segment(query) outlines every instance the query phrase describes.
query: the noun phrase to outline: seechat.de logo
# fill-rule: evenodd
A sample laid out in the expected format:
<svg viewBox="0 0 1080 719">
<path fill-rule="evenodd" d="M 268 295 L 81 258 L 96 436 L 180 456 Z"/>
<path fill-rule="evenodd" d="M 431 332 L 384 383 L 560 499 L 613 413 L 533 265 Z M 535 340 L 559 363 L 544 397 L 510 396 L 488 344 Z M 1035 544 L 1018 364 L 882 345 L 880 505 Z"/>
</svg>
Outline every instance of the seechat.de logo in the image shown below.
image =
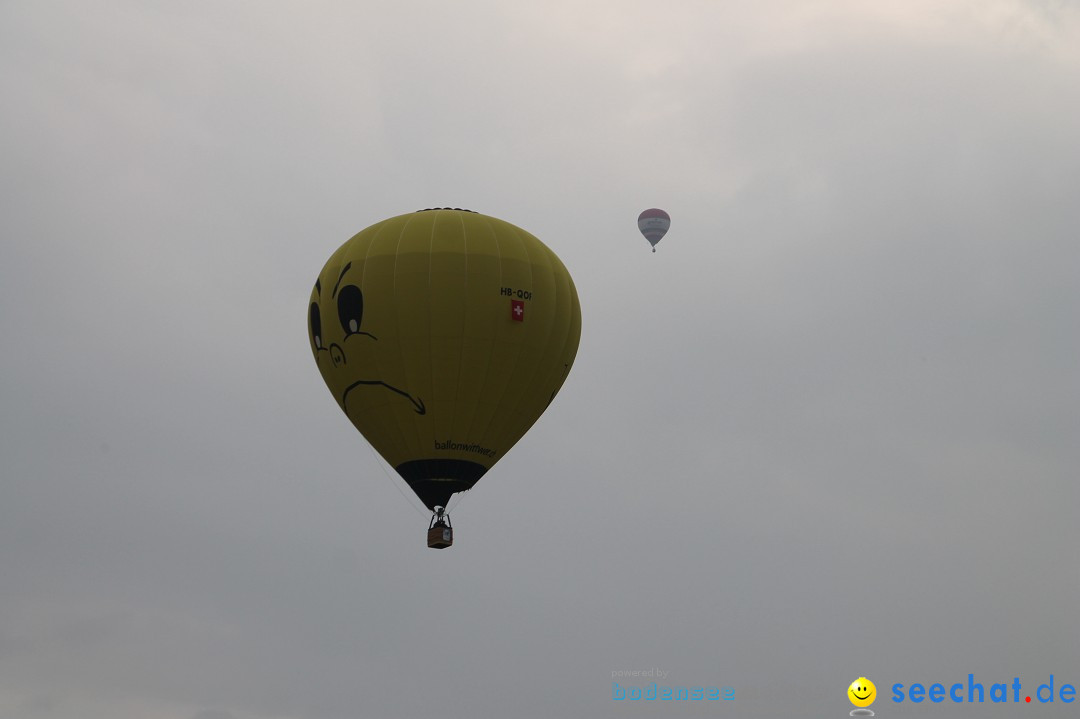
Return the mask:
<svg viewBox="0 0 1080 719">
<path fill-rule="evenodd" d="M 913 683 L 909 685 L 898 683 L 892 685 L 892 702 L 897 703 L 909 702 L 914 703 L 975 703 L 1074 704 L 1077 692 L 1074 685 L 1056 680 L 1053 674 L 1049 675 L 1049 681 L 1040 685 L 1032 692 L 1029 683 L 1026 689 L 1018 676 L 1009 683 L 1002 682 L 987 684 L 977 681 L 974 674 L 969 674 L 966 682 Z"/>
</svg>

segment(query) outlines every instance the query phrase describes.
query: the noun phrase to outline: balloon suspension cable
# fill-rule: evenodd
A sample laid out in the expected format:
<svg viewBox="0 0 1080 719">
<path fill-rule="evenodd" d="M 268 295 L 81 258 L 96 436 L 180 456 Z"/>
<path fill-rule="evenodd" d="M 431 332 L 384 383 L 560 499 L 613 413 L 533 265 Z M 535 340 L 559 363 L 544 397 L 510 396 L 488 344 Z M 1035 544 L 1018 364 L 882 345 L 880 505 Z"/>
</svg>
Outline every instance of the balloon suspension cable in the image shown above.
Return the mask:
<svg viewBox="0 0 1080 719">
<path fill-rule="evenodd" d="M 471 490 L 462 490 L 453 494 L 447 504 L 445 511 L 449 512 L 457 508 Z"/>
<path fill-rule="evenodd" d="M 388 471 L 383 459 L 378 455 L 369 443 L 368 448 L 375 462 L 380 468 L 389 481 L 401 495 L 413 510 L 417 512 L 420 516 L 424 516 L 424 511 L 419 508 L 415 502 L 415 494 L 412 499 L 402 490 L 398 482 Z"/>
</svg>

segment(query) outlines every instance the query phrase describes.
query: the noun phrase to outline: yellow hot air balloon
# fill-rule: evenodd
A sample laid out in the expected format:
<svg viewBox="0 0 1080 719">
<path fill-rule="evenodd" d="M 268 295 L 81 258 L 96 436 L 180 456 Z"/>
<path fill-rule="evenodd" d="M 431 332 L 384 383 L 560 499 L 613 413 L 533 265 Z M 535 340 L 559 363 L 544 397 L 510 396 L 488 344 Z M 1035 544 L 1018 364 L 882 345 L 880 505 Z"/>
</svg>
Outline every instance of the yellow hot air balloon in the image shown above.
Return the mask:
<svg viewBox="0 0 1080 719">
<path fill-rule="evenodd" d="M 580 333 L 580 307 L 574 283 L 560 259 L 536 237 L 507 222 L 466 210 L 442 208 L 401 215 L 372 225 L 347 241 L 329 258 L 314 286 L 308 313 L 310 343 L 317 365 L 332 395 L 353 424 L 435 514 L 429 529 L 429 546 L 447 547 L 453 540 L 445 508 L 452 494 L 470 489 L 532 426 L 560 389 L 576 356 Z"/>
</svg>

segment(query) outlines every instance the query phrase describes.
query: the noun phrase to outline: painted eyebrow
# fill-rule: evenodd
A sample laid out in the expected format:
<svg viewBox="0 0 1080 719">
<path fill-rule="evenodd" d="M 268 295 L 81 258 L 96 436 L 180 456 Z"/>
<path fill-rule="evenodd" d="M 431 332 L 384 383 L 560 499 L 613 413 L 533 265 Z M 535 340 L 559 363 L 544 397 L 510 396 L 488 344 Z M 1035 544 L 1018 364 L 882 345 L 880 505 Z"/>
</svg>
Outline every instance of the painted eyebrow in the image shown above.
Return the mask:
<svg viewBox="0 0 1080 719">
<path fill-rule="evenodd" d="M 321 295 L 321 281 L 317 278 L 315 285 L 316 294 Z"/>
<path fill-rule="evenodd" d="M 341 281 L 346 273 L 350 270 L 351 266 L 351 261 L 345 265 L 345 266 L 341 272 L 338 279 L 331 296 L 333 298 L 338 290 Z"/>
</svg>

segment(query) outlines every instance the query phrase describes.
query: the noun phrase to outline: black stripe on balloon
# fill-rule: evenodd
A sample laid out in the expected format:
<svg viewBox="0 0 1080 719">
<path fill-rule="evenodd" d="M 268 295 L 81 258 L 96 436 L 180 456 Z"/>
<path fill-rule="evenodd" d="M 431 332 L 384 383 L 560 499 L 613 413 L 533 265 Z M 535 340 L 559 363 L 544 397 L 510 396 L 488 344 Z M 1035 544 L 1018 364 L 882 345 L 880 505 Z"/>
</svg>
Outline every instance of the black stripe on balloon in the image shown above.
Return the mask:
<svg viewBox="0 0 1080 719">
<path fill-rule="evenodd" d="M 405 462 L 394 468 L 428 508 L 434 511 L 437 506 L 445 507 L 454 493 L 470 490 L 488 469 L 482 465 L 472 461 L 453 459 L 422 459 Z"/>
</svg>

